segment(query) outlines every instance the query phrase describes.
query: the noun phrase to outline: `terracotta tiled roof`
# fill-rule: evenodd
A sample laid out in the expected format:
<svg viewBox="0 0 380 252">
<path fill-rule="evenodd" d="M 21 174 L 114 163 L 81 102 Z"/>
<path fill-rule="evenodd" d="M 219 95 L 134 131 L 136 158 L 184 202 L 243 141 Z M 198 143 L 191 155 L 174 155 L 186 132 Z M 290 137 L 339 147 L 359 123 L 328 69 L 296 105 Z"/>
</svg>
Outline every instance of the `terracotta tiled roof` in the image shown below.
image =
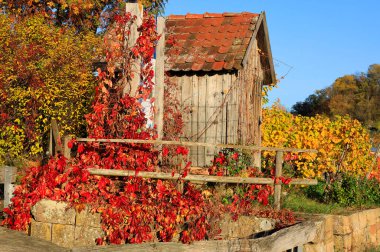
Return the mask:
<svg viewBox="0 0 380 252">
<path fill-rule="evenodd" d="M 216 14 L 212 13 L 179 15 L 170 15 L 166 21 L 166 40 L 167 70 L 178 71 L 213 71 L 240 69 L 242 68 L 242 62 L 246 52 L 258 19 L 259 14 L 243 12 L 244 13 L 230 13 Z"/>
</svg>

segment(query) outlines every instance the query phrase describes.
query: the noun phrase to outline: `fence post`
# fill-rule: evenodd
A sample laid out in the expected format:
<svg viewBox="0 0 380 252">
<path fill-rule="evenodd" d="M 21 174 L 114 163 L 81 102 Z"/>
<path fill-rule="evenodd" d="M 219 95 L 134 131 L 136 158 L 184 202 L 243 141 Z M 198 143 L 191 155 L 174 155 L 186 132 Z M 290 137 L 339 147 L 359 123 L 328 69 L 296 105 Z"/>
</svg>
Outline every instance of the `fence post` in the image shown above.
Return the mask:
<svg viewBox="0 0 380 252">
<path fill-rule="evenodd" d="M 71 157 L 71 150 L 68 146 L 69 141 L 71 141 L 73 137 L 70 135 L 68 135 L 64 137 L 63 146 L 63 154 L 65 158 L 70 159 Z"/>
<path fill-rule="evenodd" d="M 128 40 L 129 41 L 125 41 L 124 47 L 133 47 L 135 44 L 139 36 L 138 27 L 142 25 L 143 19 L 143 14 L 142 5 L 138 3 L 125 3 L 125 12 L 129 12 L 133 15 L 136 15 L 137 18 L 130 28 L 130 32 Z M 133 97 L 135 97 L 137 91 L 140 84 L 141 58 L 135 60 L 132 64 L 132 68 L 133 76 L 127 85 L 123 88 L 123 94 L 129 94 Z M 127 29 L 127 27 L 124 28 Z"/>
<path fill-rule="evenodd" d="M 281 206 L 280 207 L 281 195 L 281 182 L 278 178 L 282 176 L 283 155 L 283 151 L 277 151 L 276 154 L 276 158 L 275 177 L 274 196 L 274 206 L 276 210 L 280 210 Z"/>
<path fill-rule="evenodd" d="M 161 36 L 156 48 L 156 55 L 155 78 L 155 83 L 154 92 L 156 109 L 155 120 L 157 127 L 158 140 L 162 140 L 163 132 L 163 127 L 164 121 L 163 123 L 164 111 L 164 100 L 165 78 L 165 72 L 164 67 L 165 61 L 165 57 L 164 53 L 165 49 L 165 18 L 161 17 L 158 17 L 157 22 L 157 31 Z"/>
<path fill-rule="evenodd" d="M 11 199 L 13 196 L 14 187 L 13 187 L 12 183 L 14 179 L 13 178 L 16 171 L 16 167 L 5 166 L 4 173 L 4 207 L 8 207 L 11 202 Z"/>
<path fill-rule="evenodd" d="M 51 136 L 53 137 L 53 141 L 49 140 L 52 142 L 51 152 L 52 151 L 51 155 L 53 156 L 57 154 L 57 153 L 61 153 L 63 152 L 62 145 L 62 141 L 59 132 L 58 124 L 56 120 L 57 119 L 52 119 L 51 122 Z M 50 150 L 50 145 L 49 148 Z"/>
</svg>

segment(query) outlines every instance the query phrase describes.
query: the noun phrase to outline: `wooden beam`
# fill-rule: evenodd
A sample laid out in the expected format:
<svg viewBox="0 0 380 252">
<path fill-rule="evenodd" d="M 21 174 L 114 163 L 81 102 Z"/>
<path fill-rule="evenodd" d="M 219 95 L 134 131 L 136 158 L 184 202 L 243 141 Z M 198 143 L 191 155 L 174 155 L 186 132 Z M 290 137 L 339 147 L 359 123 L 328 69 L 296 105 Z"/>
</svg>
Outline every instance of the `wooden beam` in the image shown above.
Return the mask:
<svg viewBox="0 0 380 252">
<path fill-rule="evenodd" d="M 269 85 L 273 85 L 277 83 L 274 65 L 273 62 L 273 58 L 272 53 L 269 36 L 268 28 L 266 18 L 266 14 L 267 13 L 263 12 L 260 14 L 263 16 L 263 20 L 262 24 L 264 29 L 266 45 L 267 49 L 267 57 L 269 62 L 270 68 L 270 73 L 272 81 L 272 83 L 266 83 Z"/>
<path fill-rule="evenodd" d="M 129 12 L 137 17 L 135 21 L 131 26 L 128 41 L 125 41 L 124 47 L 133 47 L 136 43 L 137 38 L 138 40 L 139 35 L 138 28 L 142 25 L 143 21 L 143 12 L 141 6 L 137 3 L 125 3 L 125 12 Z M 136 94 L 140 84 L 141 62 L 141 58 L 137 58 L 132 64 L 132 68 L 133 76 L 127 85 L 123 88 L 123 94 L 130 94 L 133 98 Z M 128 29 L 127 25 L 124 29 Z"/>
<path fill-rule="evenodd" d="M 281 151 L 277 151 L 276 154 L 276 159 L 275 176 L 276 180 L 280 180 L 279 179 L 282 175 L 283 157 L 284 153 Z M 279 183 L 277 182 L 274 187 L 274 205 L 275 209 L 280 210 L 281 196 L 281 183 Z"/>
<path fill-rule="evenodd" d="M 188 175 L 182 179 L 186 181 L 203 182 L 225 183 L 244 184 L 262 184 L 273 185 L 275 181 L 271 178 L 256 178 L 248 177 L 250 178 L 242 177 L 228 177 L 220 176 L 198 175 Z M 136 176 L 136 172 L 132 170 L 121 170 L 101 169 L 89 168 L 88 170 L 92 175 L 113 176 L 123 177 L 134 176 L 145 178 L 162 179 L 173 180 L 177 180 L 181 178 L 181 174 L 176 173 L 172 176 L 170 173 L 152 172 L 139 171 Z M 305 185 L 317 185 L 317 180 L 313 179 L 292 179 L 290 184 Z"/>
<path fill-rule="evenodd" d="M 164 32 L 165 24 L 165 18 L 161 17 L 158 17 L 157 22 L 157 31 L 161 36 L 156 48 L 155 81 L 154 93 L 155 97 L 155 102 L 156 112 L 154 121 L 157 126 L 157 136 L 158 134 L 157 140 L 161 140 L 163 136 L 163 128 L 164 120 L 163 122 L 164 112 L 164 100 L 165 78 L 165 71 L 164 67 L 165 63 L 165 53 L 164 55 L 165 47 L 165 30 Z"/>
<path fill-rule="evenodd" d="M 249 56 L 250 56 L 250 52 L 255 42 L 258 31 L 263 21 L 264 15 L 263 17 L 263 13 L 261 13 L 257 19 L 255 26 L 255 28 L 251 37 L 249 44 L 242 62 L 243 67 L 245 67 L 248 62 Z"/>
<path fill-rule="evenodd" d="M 298 153 L 318 153 L 318 151 L 314 149 L 300 149 L 292 148 L 270 147 L 265 147 L 251 146 L 241 145 L 225 144 L 221 144 L 203 143 L 197 142 L 175 141 L 153 140 L 129 139 L 105 139 L 83 138 L 77 138 L 76 140 L 79 142 L 97 142 L 112 143 L 143 144 L 172 145 L 191 146 L 210 147 L 221 148 L 242 149 L 260 151 L 278 151 Z"/>
<path fill-rule="evenodd" d="M 253 178 L 231 177 L 218 176 L 196 175 L 188 175 L 181 179 L 188 181 L 210 182 L 219 183 L 252 184 L 274 184 L 273 179 L 269 178 Z M 145 178 L 163 179 L 172 180 L 177 180 L 181 178 L 181 174 L 175 173 L 173 177 L 171 173 L 149 172 L 139 171 L 136 176 L 136 172 L 132 170 L 120 170 L 98 169 L 88 169 L 89 173 L 93 175 L 116 176 L 135 176 Z"/>
<path fill-rule="evenodd" d="M 53 146 L 51 155 L 54 155 L 58 153 L 62 153 L 63 149 L 62 148 L 62 144 L 60 136 L 59 131 L 58 125 L 56 119 L 52 119 L 51 122 L 51 126 L 53 138 Z"/>
<path fill-rule="evenodd" d="M 68 144 L 72 139 L 73 137 L 70 135 L 68 135 L 64 137 L 63 152 L 64 157 L 68 159 L 72 158 L 71 157 L 71 150 L 68 146 Z"/>
</svg>

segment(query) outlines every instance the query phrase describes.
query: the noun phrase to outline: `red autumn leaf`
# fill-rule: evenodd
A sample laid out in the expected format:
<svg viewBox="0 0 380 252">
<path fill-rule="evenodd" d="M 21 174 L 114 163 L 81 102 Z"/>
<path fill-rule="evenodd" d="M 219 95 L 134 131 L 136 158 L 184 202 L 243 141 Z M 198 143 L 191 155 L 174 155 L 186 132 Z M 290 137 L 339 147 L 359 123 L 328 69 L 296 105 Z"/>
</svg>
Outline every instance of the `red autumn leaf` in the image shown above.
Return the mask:
<svg viewBox="0 0 380 252">
<path fill-rule="evenodd" d="M 162 149 L 162 155 L 163 157 L 167 157 L 169 152 L 169 149 L 165 147 Z"/>
<path fill-rule="evenodd" d="M 78 153 L 82 153 L 84 150 L 84 145 L 82 144 L 78 144 L 78 148 L 77 151 Z"/>
<path fill-rule="evenodd" d="M 67 145 L 68 148 L 72 149 L 75 142 L 75 140 L 73 139 L 69 141 Z"/>
</svg>

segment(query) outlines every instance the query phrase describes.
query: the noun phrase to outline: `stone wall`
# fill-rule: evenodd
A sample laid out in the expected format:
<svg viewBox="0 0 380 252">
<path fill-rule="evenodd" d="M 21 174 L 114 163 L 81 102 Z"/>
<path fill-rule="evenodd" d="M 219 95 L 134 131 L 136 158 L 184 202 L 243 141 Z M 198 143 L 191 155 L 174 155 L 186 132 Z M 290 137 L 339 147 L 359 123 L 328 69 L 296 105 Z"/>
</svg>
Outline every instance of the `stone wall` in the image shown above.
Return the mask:
<svg viewBox="0 0 380 252">
<path fill-rule="evenodd" d="M 104 235 L 100 225 L 100 214 L 91 214 L 87 208 L 78 213 L 73 209 L 68 207 L 66 203 L 47 200 L 40 200 L 32 209 L 32 213 L 33 219 L 32 219 L 30 232 L 31 236 L 50 241 L 60 246 L 68 248 L 96 245 L 95 239 Z"/>
<path fill-rule="evenodd" d="M 318 228 L 318 236 L 311 242 L 304 246 L 304 252 L 311 252 L 336 251 L 366 251 L 366 250 L 380 247 L 380 208 L 373 209 L 356 212 L 348 215 L 329 215 L 319 216 L 324 220 Z"/>
<path fill-rule="evenodd" d="M 60 246 L 69 248 L 95 245 L 95 239 L 103 236 L 103 232 L 101 228 L 100 214 L 90 214 L 87 208 L 78 213 L 73 209 L 68 207 L 67 203 L 48 200 L 45 199 L 38 202 L 32 209 L 32 218 L 30 234 L 35 237 L 50 241 Z M 242 216 L 235 222 L 227 215 L 220 224 L 221 232 L 217 239 L 237 239 L 248 238 L 254 234 L 264 231 L 268 231 L 275 228 L 275 221 L 270 219 Z"/>
<path fill-rule="evenodd" d="M 303 246 L 303 251 L 307 252 L 352 251 L 365 251 L 371 248 L 380 248 L 380 208 L 368 210 L 360 211 L 347 215 L 314 215 L 306 221 L 289 228 L 273 232 L 275 224 L 273 220 L 242 216 L 236 222 L 227 216 L 220 224 L 221 232 L 219 237 L 220 241 L 205 241 L 193 244 L 189 247 L 178 243 L 155 243 L 140 245 L 146 249 L 161 246 L 165 252 L 170 246 L 178 250 L 180 246 L 182 251 L 187 251 L 191 248 L 198 252 L 197 246 L 210 248 L 210 251 L 216 251 L 225 245 L 228 251 L 280 251 Z M 104 236 L 100 223 L 100 214 L 91 214 L 87 208 L 79 213 L 69 207 L 66 203 L 47 200 L 41 200 L 32 209 L 31 236 L 41 238 L 52 242 L 62 247 L 78 249 L 95 245 L 95 239 Z M 268 236 L 253 240 L 257 233 L 267 231 Z M 235 250 L 231 247 L 241 247 L 245 240 L 247 249 L 241 250 Z M 122 248 L 131 248 L 138 249 L 138 245 L 126 245 Z M 215 250 L 211 249 L 215 246 Z"/>
</svg>

